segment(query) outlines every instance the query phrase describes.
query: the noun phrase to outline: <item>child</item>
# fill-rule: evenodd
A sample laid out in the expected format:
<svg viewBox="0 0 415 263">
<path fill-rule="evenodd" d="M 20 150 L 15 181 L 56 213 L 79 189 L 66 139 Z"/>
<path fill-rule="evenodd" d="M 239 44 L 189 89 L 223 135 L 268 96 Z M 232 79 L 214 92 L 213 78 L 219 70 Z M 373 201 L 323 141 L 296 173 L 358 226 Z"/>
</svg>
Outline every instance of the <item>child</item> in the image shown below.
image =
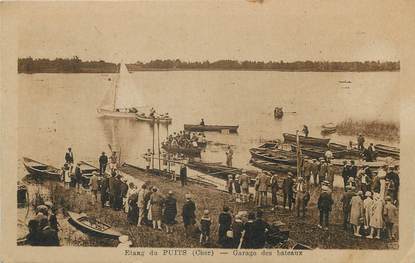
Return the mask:
<svg viewBox="0 0 415 263">
<path fill-rule="evenodd" d="M 388 195 L 385 199 L 386 203 L 383 209 L 383 213 L 385 221 L 388 237 L 392 239 L 396 239 L 396 230 L 398 223 L 398 210 L 396 206 L 392 203 L 392 198 Z"/>
<path fill-rule="evenodd" d="M 204 214 L 202 218 L 201 217 L 200 226 L 201 233 L 200 236 L 200 244 L 202 245 L 206 245 L 209 241 L 210 237 L 210 233 L 211 219 L 209 216 L 209 210 L 204 210 Z"/>
</svg>

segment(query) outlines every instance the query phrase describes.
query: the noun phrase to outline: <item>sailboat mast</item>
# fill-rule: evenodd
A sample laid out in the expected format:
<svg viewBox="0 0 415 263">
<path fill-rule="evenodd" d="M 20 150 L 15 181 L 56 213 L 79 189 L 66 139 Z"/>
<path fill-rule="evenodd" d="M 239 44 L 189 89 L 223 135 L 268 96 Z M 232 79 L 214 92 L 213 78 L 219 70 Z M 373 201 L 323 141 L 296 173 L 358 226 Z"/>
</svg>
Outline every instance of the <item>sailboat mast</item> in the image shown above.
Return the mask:
<svg viewBox="0 0 415 263">
<path fill-rule="evenodd" d="M 117 81 L 115 83 L 114 92 L 113 105 L 113 109 L 115 112 L 116 101 L 117 95 L 117 91 L 118 83 L 120 80 L 121 66 L 122 66 L 120 63 L 119 72 L 119 73 Z"/>
</svg>

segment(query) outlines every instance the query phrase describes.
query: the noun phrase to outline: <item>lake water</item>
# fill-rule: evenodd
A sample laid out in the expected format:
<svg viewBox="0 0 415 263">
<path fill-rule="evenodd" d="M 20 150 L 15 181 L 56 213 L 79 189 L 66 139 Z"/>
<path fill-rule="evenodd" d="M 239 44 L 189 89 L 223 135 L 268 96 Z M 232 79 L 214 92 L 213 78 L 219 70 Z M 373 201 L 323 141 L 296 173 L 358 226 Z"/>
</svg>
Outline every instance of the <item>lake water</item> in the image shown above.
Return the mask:
<svg viewBox="0 0 415 263">
<path fill-rule="evenodd" d="M 173 118 L 173 123 L 168 127 L 169 133 L 182 129 L 184 124 L 198 124 L 201 118 L 205 119 L 206 124 L 240 125 L 238 134 L 207 133 L 207 139 L 211 142 L 202 157 L 205 161 L 224 162 L 226 145 L 234 145 L 234 166 L 251 168 L 248 163 L 250 158 L 249 148 L 259 145 L 261 140 L 281 138 L 284 131 L 294 133 L 297 129 L 301 130 L 303 123 L 309 126 L 311 136 L 320 136 L 320 125 L 329 122 L 339 122 L 346 118 L 399 121 L 399 72 L 358 73 L 312 73 L 261 71 L 164 71 L 162 72 L 136 72 L 132 74 L 137 86 L 142 88 L 147 105 L 153 106 L 161 112 L 168 112 Z M 26 156 L 61 167 L 64 161 L 64 155 L 68 146 L 73 148 L 76 161 L 83 160 L 97 162 L 98 157 L 102 151 L 109 151 L 108 143 L 120 150 L 122 160 L 134 164 L 143 165 L 144 161 L 141 156 L 147 149 L 152 147 L 152 129 L 149 124 L 132 120 L 116 120 L 97 118 L 96 109 L 110 87 L 113 74 L 19 74 L 19 118 L 18 122 L 19 156 Z M 274 106 L 282 106 L 286 112 L 282 120 L 275 120 L 273 116 Z M 350 138 L 332 134 L 333 141 L 346 143 Z M 166 126 L 160 126 L 160 137 L 164 138 L 167 133 Z M 339 84 L 339 80 L 351 80 L 351 84 Z M 155 133 L 157 142 L 157 129 Z"/>
</svg>

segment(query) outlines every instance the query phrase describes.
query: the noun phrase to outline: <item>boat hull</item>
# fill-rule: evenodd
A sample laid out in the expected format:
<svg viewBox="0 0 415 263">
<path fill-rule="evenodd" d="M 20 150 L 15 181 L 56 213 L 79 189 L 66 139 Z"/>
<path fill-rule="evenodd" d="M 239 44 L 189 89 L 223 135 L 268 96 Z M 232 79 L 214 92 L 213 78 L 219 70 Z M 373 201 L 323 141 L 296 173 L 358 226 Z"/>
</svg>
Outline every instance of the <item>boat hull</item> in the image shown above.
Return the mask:
<svg viewBox="0 0 415 263">
<path fill-rule="evenodd" d="M 186 155 L 199 156 L 201 155 L 202 148 L 196 147 L 189 148 L 181 147 L 169 146 L 163 145 L 162 148 L 168 152 L 173 153 L 178 153 Z"/>
<path fill-rule="evenodd" d="M 290 172 L 294 174 L 298 173 L 297 172 L 297 170 L 296 166 L 292 166 L 284 164 L 279 164 L 265 161 L 256 159 L 255 158 L 251 158 L 250 163 L 255 167 L 265 170 L 278 173 L 286 173 Z"/>
<path fill-rule="evenodd" d="M 139 121 L 144 121 L 153 123 L 153 122 L 157 123 L 158 122 L 164 124 L 171 124 L 172 122 L 172 118 L 157 118 L 157 119 L 146 116 L 143 116 L 139 114 L 136 114 L 136 119 Z"/>
<path fill-rule="evenodd" d="M 389 146 L 380 144 L 376 144 L 374 147 L 377 153 L 381 156 L 389 156 L 400 159 L 400 149 L 396 147 Z"/>
<path fill-rule="evenodd" d="M 282 154 L 278 154 L 279 151 L 265 150 L 254 149 L 250 149 L 250 151 L 252 158 L 263 160 L 274 163 L 279 163 L 292 165 L 296 165 L 297 161 L 294 156 L 290 157 Z M 275 155 L 271 153 L 273 153 L 274 151 Z"/>
<path fill-rule="evenodd" d="M 32 175 L 37 176 L 43 179 L 60 181 L 61 179 L 61 171 L 58 169 L 50 165 L 44 164 L 29 158 L 25 157 L 23 157 L 23 163 L 25 168 L 28 172 L 28 173 Z"/>
<path fill-rule="evenodd" d="M 104 109 L 98 109 L 97 112 L 99 116 L 99 117 L 112 118 L 123 118 L 132 119 L 136 119 L 137 115 L 136 113 L 126 112 L 120 112 Z"/>
<path fill-rule="evenodd" d="M 213 163 L 207 163 L 192 161 L 191 161 L 187 164 L 189 168 L 190 168 L 209 175 L 220 178 L 221 179 L 227 180 L 229 175 L 241 174 L 241 169 L 232 167 L 229 167 L 221 164 Z"/>
<path fill-rule="evenodd" d="M 329 143 L 330 139 L 309 137 L 301 136 L 299 136 L 299 138 L 300 144 L 311 145 L 323 147 L 327 147 L 328 143 Z M 295 143 L 296 141 L 296 135 L 294 134 L 283 133 L 284 141 L 286 143 Z"/>
<path fill-rule="evenodd" d="M 324 158 L 324 156 L 326 149 L 314 147 L 307 147 L 303 146 L 305 147 L 301 147 L 301 150 L 304 155 L 314 158 Z M 347 150 L 344 150 L 340 151 L 332 151 L 334 159 L 335 158 L 343 158 L 346 156 L 347 152 Z M 297 151 L 297 145 L 293 144 L 291 146 L 292 151 L 295 152 Z"/>
<path fill-rule="evenodd" d="M 184 130 L 188 131 L 201 132 L 207 131 L 207 132 L 211 131 L 212 132 L 220 132 L 224 130 L 228 130 L 231 133 L 237 133 L 239 126 L 235 126 L 215 125 L 195 125 L 185 124 L 184 126 Z"/>
<path fill-rule="evenodd" d="M 82 219 L 86 217 L 82 215 L 77 213 L 68 211 L 69 219 L 68 221 L 74 226 L 78 229 L 85 233 L 93 235 L 107 238 L 116 239 L 122 235 L 122 234 L 117 231 L 113 230 L 111 227 L 96 220 L 97 223 L 103 225 L 107 226 L 108 228 L 104 230 L 99 230 L 92 227 L 84 223 Z"/>
</svg>

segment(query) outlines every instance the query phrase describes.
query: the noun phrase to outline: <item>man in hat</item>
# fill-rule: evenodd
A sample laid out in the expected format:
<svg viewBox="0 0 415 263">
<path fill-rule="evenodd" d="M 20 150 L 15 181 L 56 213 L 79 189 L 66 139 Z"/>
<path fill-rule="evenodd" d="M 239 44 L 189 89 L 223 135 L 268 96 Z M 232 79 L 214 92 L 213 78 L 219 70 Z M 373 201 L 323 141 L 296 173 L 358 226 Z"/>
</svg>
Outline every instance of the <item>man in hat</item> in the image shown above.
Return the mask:
<svg viewBox="0 0 415 263">
<path fill-rule="evenodd" d="M 59 246 L 59 240 L 57 232 L 49 226 L 48 218 L 44 217 L 39 222 L 39 230 L 40 228 L 39 237 L 39 242 L 41 246 Z"/>
<path fill-rule="evenodd" d="M 109 200 L 109 178 L 108 176 L 104 174 L 102 181 L 100 192 L 101 196 L 100 195 L 101 200 L 101 204 L 102 208 L 104 208 Z"/>
<path fill-rule="evenodd" d="M 270 179 L 271 194 L 273 209 L 272 207 L 273 212 L 277 207 L 277 193 L 279 189 L 278 180 L 277 180 L 278 178 L 276 174 L 272 174 L 271 178 Z"/>
<path fill-rule="evenodd" d="M 320 158 L 319 176 L 319 184 L 321 185 L 322 182 L 326 179 L 327 173 L 327 167 L 328 167 L 326 162 L 325 162 L 324 158 Z"/>
<path fill-rule="evenodd" d="M 94 198 L 94 202 L 97 202 L 97 194 L 99 186 L 98 178 L 97 176 L 97 172 L 95 171 L 93 171 L 92 175 L 89 181 L 89 184 L 91 192 Z"/>
<path fill-rule="evenodd" d="M 120 202 L 121 200 L 120 208 L 124 208 L 123 210 L 128 212 L 128 210 L 126 210 L 126 207 L 128 207 L 127 199 L 127 195 L 129 187 L 128 188 L 127 179 L 124 177 L 122 177 L 120 181 Z"/>
<path fill-rule="evenodd" d="M 116 180 L 116 172 L 112 170 L 111 175 L 108 181 L 109 187 L 108 186 L 109 198 L 109 203 L 111 208 L 115 209 L 116 205 L 115 204 L 116 197 L 115 195 L 117 186 L 115 185 L 117 184 Z"/>
<path fill-rule="evenodd" d="M 293 179 L 292 180 L 293 174 L 290 172 L 288 172 L 288 177 L 283 180 L 283 186 L 282 184 L 283 192 L 283 196 L 284 200 L 283 205 L 284 208 L 287 208 L 286 205 L 288 201 L 288 209 L 291 210 L 293 199 L 293 188 L 294 184 Z"/>
<path fill-rule="evenodd" d="M 224 246 L 226 242 L 227 239 L 226 234 L 228 230 L 230 230 L 232 222 L 232 216 L 229 211 L 229 207 L 224 205 L 223 210 L 219 215 L 218 221 L 219 225 L 218 234 L 218 243 L 222 246 Z"/>
<path fill-rule="evenodd" d="M 318 184 L 318 176 L 319 168 L 319 164 L 317 160 L 318 159 L 313 159 L 312 163 L 311 164 L 310 170 L 311 174 L 312 179 L 313 177 L 313 182 L 314 186 L 317 186 Z"/>
<path fill-rule="evenodd" d="M 249 195 L 249 182 L 250 178 L 249 177 L 246 173 L 246 170 L 243 170 L 241 175 L 240 178 L 239 177 L 242 193 L 241 198 L 242 196 L 242 203 L 246 203 L 248 201 Z"/>
<path fill-rule="evenodd" d="M 70 188 L 71 178 L 71 174 L 69 166 L 66 162 L 62 170 L 62 175 L 64 183 L 65 189 L 69 189 Z"/>
<path fill-rule="evenodd" d="M 295 187 L 296 194 L 295 205 L 296 205 L 297 217 L 300 217 L 300 210 L 302 210 L 302 216 L 304 219 L 305 215 L 305 204 L 304 200 L 306 192 L 306 185 L 304 181 L 303 177 L 298 177 L 297 183 Z"/>
<path fill-rule="evenodd" d="M 146 170 L 149 171 L 151 164 L 152 157 L 153 155 L 150 148 L 148 148 L 146 153 L 144 154 L 144 158 L 146 162 Z"/>
<path fill-rule="evenodd" d="M 307 157 L 308 156 L 304 157 L 303 165 L 302 169 L 303 175 L 305 182 L 307 185 L 308 186 L 310 182 L 311 172 L 311 167 L 312 163 L 311 163 L 309 158 Z"/>
<path fill-rule="evenodd" d="M 267 172 L 262 172 L 264 173 L 261 173 L 258 179 L 258 187 L 259 197 L 259 201 L 258 203 L 259 207 L 262 207 L 267 205 L 267 191 L 269 183 L 269 176 L 267 176 L 271 173 Z"/>
<path fill-rule="evenodd" d="M 348 160 L 344 160 L 343 162 L 343 166 L 341 175 L 343 179 L 344 185 L 344 187 L 345 189 L 350 175 L 350 166 L 347 161 Z"/>
<path fill-rule="evenodd" d="M 80 193 L 80 191 L 83 181 L 83 177 L 82 172 L 80 168 L 81 163 L 79 162 L 78 162 L 75 169 L 75 179 L 76 189 L 77 193 Z"/>
<path fill-rule="evenodd" d="M 359 133 L 358 137 L 357 138 L 358 149 L 359 151 L 363 151 L 364 149 L 364 145 L 365 139 L 363 135 L 361 134 L 363 133 Z"/>
<path fill-rule="evenodd" d="M 346 185 L 344 194 L 343 195 L 340 201 L 341 203 L 342 201 L 343 219 L 343 229 L 346 231 L 348 231 L 349 227 L 349 218 L 350 214 L 351 204 L 350 202 L 352 197 L 354 196 L 354 192 L 355 188 L 350 186 Z"/>
<path fill-rule="evenodd" d="M 186 236 L 189 237 L 191 236 L 196 220 L 195 221 L 196 215 L 195 216 L 196 207 L 194 201 L 192 201 L 191 194 L 190 195 L 189 193 L 185 195 L 186 200 L 183 206 L 182 210 L 182 214 L 184 226 L 186 232 Z"/>
<path fill-rule="evenodd" d="M 362 191 L 358 191 L 357 195 L 353 196 L 350 203 L 351 203 L 350 217 L 350 223 L 353 227 L 354 236 L 359 237 L 361 237 L 360 233 L 360 228 L 363 217 L 363 203 L 362 199 L 363 193 Z"/>
<path fill-rule="evenodd" d="M 186 184 L 187 186 L 187 168 L 185 164 L 183 163 L 181 163 L 180 166 L 180 174 L 179 178 L 180 177 L 181 185 L 183 188 Z"/>
<path fill-rule="evenodd" d="M 116 170 L 117 168 L 118 159 L 117 155 L 115 151 L 113 151 L 111 156 L 110 157 L 110 168 L 111 172 Z"/>
<path fill-rule="evenodd" d="M 105 173 L 108 162 L 108 158 L 105 153 L 106 152 L 102 152 L 101 156 L 99 158 L 99 173 L 102 177 L 103 173 L 104 175 Z"/>
<path fill-rule="evenodd" d="M 200 232 L 201 230 L 200 239 L 200 245 L 204 246 L 208 244 L 210 241 L 210 235 L 211 219 L 209 215 L 209 210 L 205 209 L 202 217 L 200 221 Z"/>
<path fill-rule="evenodd" d="M 166 227 L 166 232 L 169 233 L 173 233 L 173 226 L 176 222 L 177 208 L 177 202 L 176 198 L 175 198 L 172 190 L 169 190 L 167 198 L 164 201 L 164 210 L 163 214 L 164 220 Z"/>
<path fill-rule="evenodd" d="M 385 177 L 385 179 L 387 179 L 393 182 L 394 187 L 394 191 L 392 191 L 391 195 L 392 201 L 398 200 L 398 195 L 399 191 L 400 181 L 399 174 L 398 176 L 397 170 L 394 166 L 390 165 L 389 168 L 389 170 Z"/>
<path fill-rule="evenodd" d="M 68 163 L 69 166 L 71 167 L 73 165 L 74 161 L 74 157 L 71 147 L 69 147 L 67 152 L 65 154 L 65 162 Z"/>
<path fill-rule="evenodd" d="M 357 169 L 358 170 L 354 160 L 351 160 L 350 163 L 350 172 L 349 177 L 357 178 L 356 177 L 357 173 Z"/>
<path fill-rule="evenodd" d="M 329 220 L 329 214 L 332 208 L 333 200 L 331 196 L 331 194 L 329 194 L 329 187 L 328 187 L 324 185 L 322 187 L 322 191 L 319 197 L 317 204 L 317 206 L 320 212 L 320 222 L 318 226 L 320 228 L 324 228 L 324 230 L 328 230 Z"/>
<path fill-rule="evenodd" d="M 394 239 L 396 238 L 394 228 L 396 228 L 398 224 L 398 218 L 399 212 L 396 206 L 393 204 L 392 199 L 390 196 L 386 196 L 385 201 L 386 203 L 383 209 L 383 214 L 389 240 L 390 239 Z"/>
</svg>

